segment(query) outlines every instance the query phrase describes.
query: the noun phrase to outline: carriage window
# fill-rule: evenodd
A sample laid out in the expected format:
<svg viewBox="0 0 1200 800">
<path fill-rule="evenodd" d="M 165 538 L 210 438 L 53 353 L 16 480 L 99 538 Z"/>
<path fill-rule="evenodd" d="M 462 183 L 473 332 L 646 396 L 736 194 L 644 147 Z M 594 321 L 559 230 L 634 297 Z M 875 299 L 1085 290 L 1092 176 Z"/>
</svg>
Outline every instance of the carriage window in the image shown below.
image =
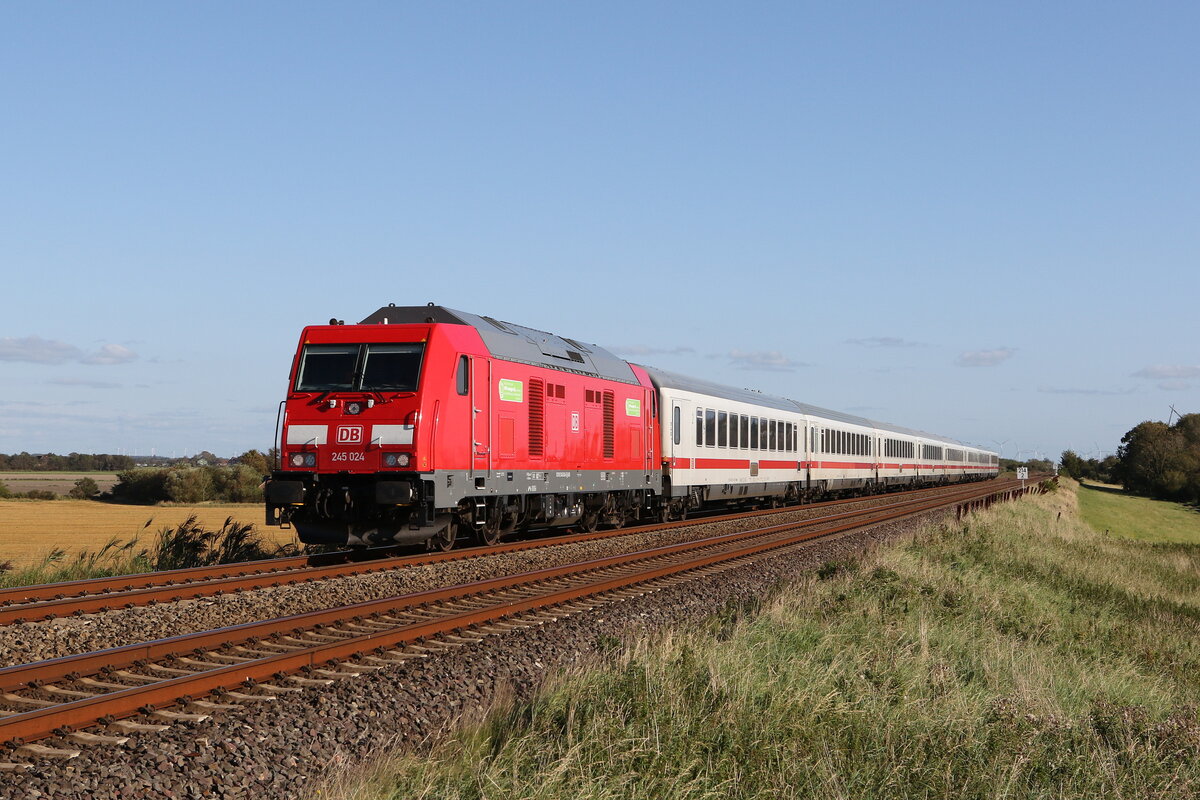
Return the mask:
<svg viewBox="0 0 1200 800">
<path fill-rule="evenodd" d="M 750 418 L 746 415 L 740 415 L 740 445 L 741 449 L 745 449 L 749 447 L 749 442 L 750 436 L 749 432 L 750 428 Z"/>
<path fill-rule="evenodd" d="M 704 426 L 703 409 L 697 407 L 696 416 L 696 446 L 702 446 L 704 442 L 703 433 Z"/>
<path fill-rule="evenodd" d="M 777 434 L 778 422 L 775 420 L 771 420 L 769 424 L 769 438 L 770 450 L 774 451 L 778 449 L 778 439 Z"/>
<path fill-rule="evenodd" d="M 711 409 L 705 409 L 705 442 L 706 446 L 714 446 L 716 442 L 716 412 Z"/>
<path fill-rule="evenodd" d="M 730 414 L 729 445 L 731 449 L 735 449 L 739 448 L 739 421 L 741 416 L 737 414 Z"/>
<path fill-rule="evenodd" d="M 717 434 L 717 447 L 728 447 L 728 413 L 723 411 L 718 413 Z"/>
<path fill-rule="evenodd" d="M 760 438 L 759 431 L 759 418 L 755 417 L 751 417 L 750 422 L 750 449 L 759 449 Z"/>
<path fill-rule="evenodd" d="M 679 445 L 681 442 L 681 408 L 677 405 L 673 407 L 672 425 L 673 433 L 673 441 L 675 445 Z"/>
</svg>

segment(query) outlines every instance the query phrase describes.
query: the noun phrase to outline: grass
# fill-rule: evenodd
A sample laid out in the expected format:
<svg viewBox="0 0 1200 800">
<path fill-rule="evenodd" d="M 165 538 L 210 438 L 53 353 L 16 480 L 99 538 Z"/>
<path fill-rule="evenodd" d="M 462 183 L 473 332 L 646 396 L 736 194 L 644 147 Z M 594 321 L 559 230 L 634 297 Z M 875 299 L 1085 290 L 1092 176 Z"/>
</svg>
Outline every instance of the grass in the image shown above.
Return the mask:
<svg viewBox="0 0 1200 800">
<path fill-rule="evenodd" d="M 300 546 L 295 542 L 280 544 L 261 537 L 251 525 L 240 524 L 228 516 L 219 527 L 207 528 L 193 514 L 174 527 L 164 526 L 150 537 L 112 538 L 95 549 L 82 548 L 70 554 L 63 548 L 56 548 L 44 554 L 38 562 L 19 566 L 9 562 L 0 562 L 0 587 L 10 587 L 230 563 L 299 554 Z"/>
<path fill-rule="evenodd" d="M 96 553 L 114 539 L 128 539 L 164 527 L 177 527 L 193 516 L 202 527 L 218 530 L 227 517 L 239 524 L 254 524 L 262 520 L 263 508 L 260 504 L 244 504 L 185 506 L 138 506 L 75 500 L 40 501 L 26 500 L 0 500 L 0 563 L 8 562 L 18 569 L 31 568 L 42 563 L 49 554 L 61 549 L 69 559 L 83 552 Z M 281 545 L 294 541 L 294 531 L 264 526 L 260 529 L 264 538 Z"/>
<path fill-rule="evenodd" d="M 1079 488 L 1079 502 L 1082 518 L 1095 530 L 1129 538 L 1153 542 L 1200 543 L 1200 510 L 1183 504 L 1153 500 L 1128 494 L 1119 488 L 1105 485 L 1085 484 Z"/>
<path fill-rule="evenodd" d="M 508 704 L 428 750 L 373 767 L 361 780 L 342 779 L 321 789 L 321 796 L 356 798 L 507 798 L 605 800 L 617 798 L 1195 798 L 1200 792 L 1200 545 L 1156 545 L 1099 534 L 1079 519 L 1073 484 L 1069 488 L 974 515 L 962 525 L 930 527 L 906 543 L 830 565 L 778 594 L 752 616 L 729 610 L 704 626 L 652 642 L 638 642 L 598 669 L 566 676 L 530 702 Z"/>
</svg>

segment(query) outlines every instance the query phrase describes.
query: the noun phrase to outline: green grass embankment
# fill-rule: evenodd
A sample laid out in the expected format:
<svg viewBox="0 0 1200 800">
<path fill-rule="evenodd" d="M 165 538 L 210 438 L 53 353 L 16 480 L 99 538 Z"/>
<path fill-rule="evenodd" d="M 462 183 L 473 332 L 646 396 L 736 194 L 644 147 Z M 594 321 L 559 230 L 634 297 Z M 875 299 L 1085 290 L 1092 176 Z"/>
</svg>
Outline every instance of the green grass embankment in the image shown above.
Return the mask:
<svg viewBox="0 0 1200 800">
<path fill-rule="evenodd" d="M 1117 487 L 1094 484 L 1085 484 L 1079 487 L 1079 503 L 1082 519 L 1097 531 L 1144 541 L 1200 544 L 1200 510 L 1178 503 L 1158 501 L 1129 494 Z"/>
<path fill-rule="evenodd" d="M 853 563 L 831 565 L 773 599 L 754 618 L 716 619 L 706 627 L 634 647 L 601 669 L 568 677 L 533 701 L 503 709 L 427 753 L 389 763 L 362 784 L 332 794 L 358 798 L 772 798 L 1109 798 L 1194 797 L 1200 794 L 1200 545 L 1152 545 L 1097 533 L 1079 519 L 1072 485 L 1054 494 L 1003 505 L 959 525 L 931 527 L 907 543 L 880 549 Z"/>
</svg>

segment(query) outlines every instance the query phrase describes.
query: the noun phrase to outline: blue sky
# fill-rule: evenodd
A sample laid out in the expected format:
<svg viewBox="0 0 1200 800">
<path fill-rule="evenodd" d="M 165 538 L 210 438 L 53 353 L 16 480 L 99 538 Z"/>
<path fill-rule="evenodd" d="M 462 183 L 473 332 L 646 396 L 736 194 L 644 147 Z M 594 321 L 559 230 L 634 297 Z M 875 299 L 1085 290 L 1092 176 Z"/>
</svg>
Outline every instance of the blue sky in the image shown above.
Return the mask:
<svg viewBox="0 0 1200 800">
<path fill-rule="evenodd" d="M 5 303 L 0 325 L 0 452 L 236 453 L 270 445 L 292 353 L 302 325 L 363 318 L 382 305 L 438 303 L 602 344 L 641 362 L 949 435 L 1015 456 L 1110 453 L 1134 423 L 1200 409 L 1200 7 L 1193 3 L 351 3 L 116 4 L 7 3 L 0 7 L 0 252 Z"/>
</svg>

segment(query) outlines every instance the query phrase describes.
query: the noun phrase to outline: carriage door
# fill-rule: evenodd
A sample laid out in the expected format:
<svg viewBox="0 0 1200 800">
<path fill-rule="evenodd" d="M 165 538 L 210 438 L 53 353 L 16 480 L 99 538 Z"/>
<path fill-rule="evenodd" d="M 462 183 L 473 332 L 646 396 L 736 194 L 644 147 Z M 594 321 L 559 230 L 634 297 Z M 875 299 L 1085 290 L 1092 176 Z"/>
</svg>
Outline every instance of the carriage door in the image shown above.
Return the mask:
<svg viewBox="0 0 1200 800">
<path fill-rule="evenodd" d="M 491 467 L 493 439 L 492 434 L 491 394 L 492 390 L 491 361 L 485 358 L 472 358 L 471 399 L 472 403 L 471 436 L 471 476 L 476 482 L 477 488 L 482 488 L 481 480 L 485 478 Z"/>
</svg>

